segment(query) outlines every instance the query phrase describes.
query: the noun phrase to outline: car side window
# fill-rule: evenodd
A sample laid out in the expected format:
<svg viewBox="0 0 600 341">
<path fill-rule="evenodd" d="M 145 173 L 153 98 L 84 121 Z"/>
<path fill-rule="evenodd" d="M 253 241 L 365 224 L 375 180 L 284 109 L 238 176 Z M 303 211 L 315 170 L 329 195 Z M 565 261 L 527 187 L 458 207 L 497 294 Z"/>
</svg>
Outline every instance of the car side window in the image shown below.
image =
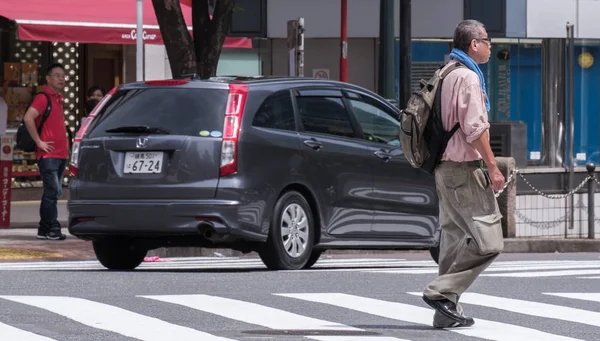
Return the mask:
<svg viewBox="0 0 600 341">
<path fill-rule="evenodd" d="M 349 114 L 341 98 L 334 97 L 308 96 L 297 97 L 297 104 L 302 124 L 305 131 L 345 137 L 356 137 L 356 135 L 350 121 Z"/>
<path fill-rule="evenodd" d="M 364 138 L 370 141 L 394 145 L 400 145 L 398 137 L 400 126 L 400 122 L 387 112 L 363 100 L 357 99 L 348 99 L 359 124 L 364 133 Z"/>
<path fill-rule="evenodd" d="M 289 91 L 280 91 L 267 97 L 259 108 L 253 120 L 253 126 L 260 127 L 296 131 L 293 107 L 291 99 L 291 95 Z"/>
</svg>

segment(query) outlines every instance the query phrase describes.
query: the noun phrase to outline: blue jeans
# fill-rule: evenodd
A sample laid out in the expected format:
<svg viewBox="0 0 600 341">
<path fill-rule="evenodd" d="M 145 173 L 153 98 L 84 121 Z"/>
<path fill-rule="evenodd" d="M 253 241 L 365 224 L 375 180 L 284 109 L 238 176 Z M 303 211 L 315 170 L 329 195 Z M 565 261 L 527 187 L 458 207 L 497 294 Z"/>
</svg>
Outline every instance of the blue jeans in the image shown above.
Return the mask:
<svg viewBox="0 0 600 341">
<path fill-rule="evenodd" d="M 43 193 L 40 206 L 40 230 L 46 233 L 55 232 L 61 232 L 61 227 L 57 219 L 58 215 L 57 201 L 62 192 L 62 182 L 67 160 L 66 159 L 48 158 L 43 158 L 38 161 L 38 166 L 43 183 Z"/>
</svg>

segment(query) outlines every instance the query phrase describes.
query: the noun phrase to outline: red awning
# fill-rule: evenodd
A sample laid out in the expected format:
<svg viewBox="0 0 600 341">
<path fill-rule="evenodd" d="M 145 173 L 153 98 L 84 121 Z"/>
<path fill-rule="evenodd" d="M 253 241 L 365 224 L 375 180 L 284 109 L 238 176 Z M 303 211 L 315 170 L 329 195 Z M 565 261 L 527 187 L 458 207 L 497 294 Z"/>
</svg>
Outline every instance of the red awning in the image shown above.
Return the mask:
<svg viewBox="0 0 600 341">
<path fill-rule="evenodd" d="M 0 16 L 13 20 L 17 23 L 18 35 L 19 40 L 115 44 L 136 44 L 136 0 L 106 0 L 96 1 L 76 0 L 1 0 L 0 5 Z M 143 14 L 144 30 L 143 34 L 145 44 L 164 44 L 162 39 L 151 0 L 144 0 Z M 227 37 L 224 44 L 224 48 L 252 48 L 250 38 L 231 38 Z M 191 31 L 191 7 L 183 5 L 182 11 L 189 30 Z"/>
</svg>

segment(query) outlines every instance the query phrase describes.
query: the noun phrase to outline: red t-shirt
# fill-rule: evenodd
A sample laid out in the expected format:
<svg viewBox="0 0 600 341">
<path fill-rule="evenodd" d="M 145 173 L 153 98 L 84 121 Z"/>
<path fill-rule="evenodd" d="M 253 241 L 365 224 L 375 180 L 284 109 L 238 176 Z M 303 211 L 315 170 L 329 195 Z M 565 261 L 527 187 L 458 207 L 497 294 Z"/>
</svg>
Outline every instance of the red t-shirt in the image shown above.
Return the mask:
<svg viewBox="0 0 600 341">
<path fill-rule="evenodd" d="M 68 141 L 66 128 L 64 120 L 63 107 L 63 96 L 56 93 L 47 86 L 43 86 L 44 92 L 49 95 L 52 100 L 52 109 L 43 126 L 40 136 L 41 140 L 45 142 L 50 142 L 54 149 L 48 153 L 36 148 L 36 157 L 38 160 L 42 158 L 49 158 L 68 159 Z M 40 124 L 47 105 L 47 98 L 42 94 L 36 94 L 31 106 L 39 112 L 39 116 L 35 121 L 37 128 Z"/>
</svg>

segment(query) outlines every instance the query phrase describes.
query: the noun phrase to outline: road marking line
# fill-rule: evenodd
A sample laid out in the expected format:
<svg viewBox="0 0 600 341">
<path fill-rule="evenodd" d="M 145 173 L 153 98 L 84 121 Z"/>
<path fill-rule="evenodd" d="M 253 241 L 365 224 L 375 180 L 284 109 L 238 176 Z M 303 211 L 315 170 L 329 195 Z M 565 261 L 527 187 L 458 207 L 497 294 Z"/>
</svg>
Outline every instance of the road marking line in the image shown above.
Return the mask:
<svg viewBox="0 0 600 341">
<path fill-rule="evenodd" d="M 217 315 L 227 318 L 276 330 L 320 330 L 337 331 L 363 331 L 365 330 L 334 322 L 314 318 L 255 303 L 233 299 L 208 295 L 198 294 L 196 295 L 164 295 L 138 296 L 150 299 L 179 305 Z M 350 337 L 326 336 L 305 336 L 314 340 L 330 341 L 343 340 L 386 341 L 390 340 L 400 341 L 401 339 L 387 337 L 371 336 Z"/>
<path fill-rule="evenodd" d="M 514 277 L 523 278 L 546 277 L 573 276 L 574 275 L 591 275 L 600 274 L 600 269 L 590 269 L 588 270 L 573 270 L 551 271 L 528 272 L 520 273 L 516 272 L 510 273 L 488 274 L 483 273 L 479 276 L 492 277 Z"/>
<path fill-rule="evenodd" d="M 163 321 L 159 319 L 142 315 L 117 307 L 80 298 L 53 296 L 0 296 L 0 298 L 44 309 L 91 327 L 117 333 L 129 337 L 145 341 L 170 341 L 174 340 L 181 341 L 233 341 L 233 340 L 217 336 L 186 327 L 180 326 Z"/>
<path fill-rule="evenodd" d="M 176 304 L 247 323 L 274 329 L 304 330 L 308 329 L 331 330 L 350 330 L 359 331 L 360 329 L 341 324 L 317 319 L 258 304 L 232 299 L 214 296 L 198 294 L 199 295 L 165 295 L 139 296 L 146 298 Z"/>
<path fill-rule="evenodd" d="M 481 306 L 513 312 L 537 317 L 541 317 L 561 320 L 585 324 L 595 326 L 600 326 L 600 313 L 574 308 L 544 303 L 534 302 L 523 300 L 508 298 L 494 296 L 476 293 L 463 293 L 460 298 L 460 302 L 463 303 Z M 423 293 L 408 293 L 420 297 Z"/>
<path fill-rule="evenodd" d="M 409 341 L 411 340 L 399 339 L 394 337 L 380 336 L 311 336 L 305 338 L 321 341 Z"/>
<path fill-rule="evenodd" d="M 327 304 L 387 318 L 418 324 L 431 325 L 433 316 L 433 310 L 402 303 L 385 301 L 376 299 L 338 293 L 311 293 L 307 294 L 275 294 L 282 296 L 313 302 Z M 467 328 L 449 328 L 445 330 L 465 335 L 489 340 L 502 341 L 527 341 L 534 340 L 555 341 L 578 340 L 573 338 L 548 333 L 534 329 L 499 322 L 476 319 L 475 326 Z"/>
<path fill-rule="evenodd" d="M 558 265 L 518 266 L 520 267 L 512 266 L 494 267 L 490 267 L 484 271 L 484 274 L 490 272 L 513 271 L 523 271 L 540 270 L 551 269 L 555 270 L 562 269 L 589 269 L 600 268 L 600 264 L 596 265 Z M 378 273 L 401 274 L 425 274 L 438 273 L 438 269 L 376 269 L 372 270 L 368 270 L 368 272 Z"/>
<path fill-rule="evenodd" d="M 547 295 L 573 299 L 589 301 L 596 302 L 600 302 L 600 293 L 542 293 L 546 295 Z"/>
<path fill-rule="evenodd" d="M 2 341 L 56 341 L 56 340 L 16 328 L 6 324 L 0 323 L 0 336 Z"/>
</svg>

